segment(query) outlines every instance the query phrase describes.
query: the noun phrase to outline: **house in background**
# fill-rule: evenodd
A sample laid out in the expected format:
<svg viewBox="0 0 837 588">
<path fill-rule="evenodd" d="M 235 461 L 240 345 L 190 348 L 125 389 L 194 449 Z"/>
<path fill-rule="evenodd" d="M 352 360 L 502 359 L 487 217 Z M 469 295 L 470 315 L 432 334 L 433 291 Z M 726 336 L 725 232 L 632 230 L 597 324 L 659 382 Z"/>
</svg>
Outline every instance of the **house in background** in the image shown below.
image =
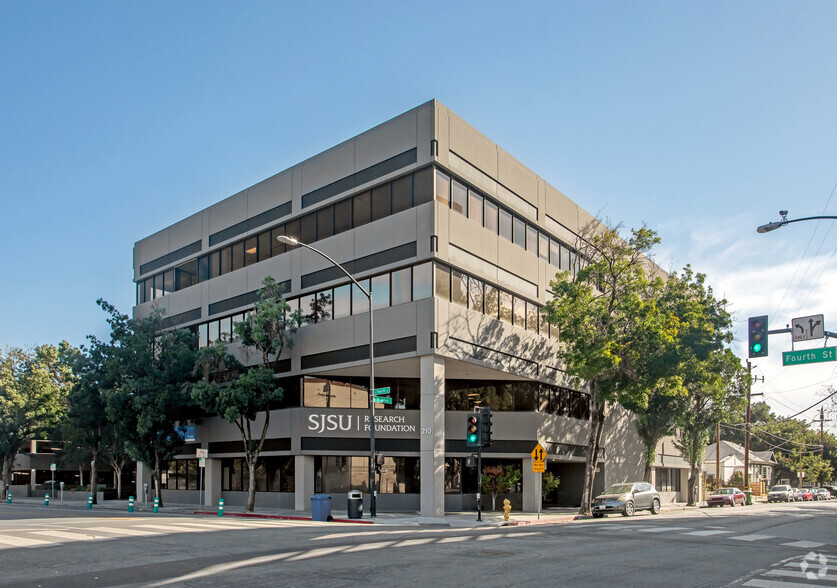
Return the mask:
<svg viewBox="0 0 837 588">
<path fill-rule="evenodd" d="M 735 473 L 738 472 L 743 476 L 745 464 L 745 448 L 738 444 L 721 440 L 720 445 L 720 479 L 723 484 L 728 484 Z M 765 485 L 769 486 L 774 478 L 774 474 L 777 463 L 772 451 L 757 452 L 749 451 L 749 478 L 751 482 L 764 481 Z M 714 478 L 716 474 L 716 464 L 718 460 L 716 453 L 717 449 L 716 444 L 712 443 L 706 449 L 703 469 L 706 476 Z"/>
</svg>

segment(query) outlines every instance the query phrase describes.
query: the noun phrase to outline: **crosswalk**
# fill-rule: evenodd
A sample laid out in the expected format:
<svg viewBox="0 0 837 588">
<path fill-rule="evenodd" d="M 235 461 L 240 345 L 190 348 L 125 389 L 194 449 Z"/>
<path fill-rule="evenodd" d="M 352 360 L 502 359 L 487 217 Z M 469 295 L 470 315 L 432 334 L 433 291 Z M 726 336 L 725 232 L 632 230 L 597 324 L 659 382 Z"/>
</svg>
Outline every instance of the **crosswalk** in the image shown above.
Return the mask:
<svg viewBox="0 0 837 588">
<path fill-rule="evenodd" d="M 768 570 L 759 571 L 750 578 L 734 585 L 752 588 L 791 588 L 815 586 L 837 586 L 837 556 L 822 553 L 814 551 L 808 553 L 783 560 L 775 564 Z"/>
<path fill-rule="evenodd" d="M 272 519 L 235 520 L 223 519 L 216 521 L 198 522 L 174 521 L 160 522 L 132 521 L 129 525 L 124 522 L 72 528 L 65 526 L 56 526 L 52 528 L 22 528 L 8 527 L 0 528 L 0 551 L 17 548 L 39 548 L 79 542 L 162 536 L 187 533 L 278 528 L 285 526 L 298 526 L 305 521 L 287 521 Z"/>
</svg>

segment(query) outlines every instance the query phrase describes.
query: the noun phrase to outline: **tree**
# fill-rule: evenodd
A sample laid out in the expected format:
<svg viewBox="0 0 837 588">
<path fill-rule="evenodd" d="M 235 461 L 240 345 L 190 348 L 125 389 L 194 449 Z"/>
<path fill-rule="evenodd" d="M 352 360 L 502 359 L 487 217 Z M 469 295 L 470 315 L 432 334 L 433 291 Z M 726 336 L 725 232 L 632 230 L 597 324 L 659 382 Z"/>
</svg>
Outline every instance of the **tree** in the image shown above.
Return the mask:
<svg viewBox="0 0 837 588">
<path fill-rule="evenodd" d="M 656 299 L 663 285 L 660 277 L 649 279 L 645 267 L 651 267 L 647 255 L 659 240 L 656 233 L 644 227 L 633 230 L 627 242 L 618 235 L 618 228 L 595 223 L 584 228 L 576 246 L 584 266 L 574 275 L 569 271 L 560 272 L 550 284 L 555 298 L 546 304 L 543 311 L 547 321 L 558 328 L 561 345 L 560 357 L 568 375 L 586 383 L 590 393 L 591 416 L 580 514 L 589 515 L 595 471 L 597 467 L 602 433 L 610 407 L 616 402 L 629 406 L 646 406 L 649 393 L 658 383 L 654 373 L 642 366 L 643 357 L 653 353 L 673 337 L 674 328 L 657 306 Z"/>
<path fill-rule="evenodd" d="M 522 477 L 520 469 L 516 466 L 509 465 L 505 466 L 499 464 L 483 466 L 482 485 L 483 489 L 491 493 L 492 501 L 492 511 L 496 509 L 496 498 L 498 494 L 506 493 L 519 483 Z"/>
<path fill-rule="evenodd" d="M 230 354 L 222 341 L 201 350 L 196 364 L 204 377 L 192 387 L 192 398 L 204 410 L 235 424 L 240 434 L 249 471 L 248 496 L 244 512 L 253 512 L 255 504 L 256 482 L 256 469 L 270 423 L 271 405 L 281 401 L 284 391 L 274 383 L 275 364 L 285 348 L 293 347 L 293 336 L 301 322 L 300 311 L 292 313 L 282 294 L 281 288 L 270 276 L 264 280 L 254 309 L 245 320 L 235 325 L 236 334 L 241 340 L 245 356 L 252 352 L 259 353 L 260 364 L 247 369 Z M 259 415 L 263 415 L 262 426 L 254 429 L 253 425 Z"/>
<path fill-rule="evenodd" d="M 560 484 L 560 477 L 556 476 L 551 472 L 543 472 L 541 481 L 542 489 L 542 497 L 545 496 L 557 488 Z"/>
<path fill-rule="evenodd" d="M 109 362 L 111 388 L 103 390 L 108 417 L 114 425 L 116 435 L 123 440 L 130 457 L 151 466 L 161 507 L 163 498 L 160 494 L 162 464 L 175 456 L 183 441 L 176 427 L 193 413 L 193 405 L 187 390 L 195 364 L 194 335 L 185 329 L 164 329 L 161 311 L 155 308 L 147 318 L 130 319 L 107 302 L 99 299 L 98 304 L 110 315 L 107 320 L 111 327 L 111 344 L 114 349 L 113 361 Z"/>
<path fill-rule="evenodd" d="M 5 488 L 10 485 L 13 462 L 23 442 L 29 438 L 41 437 L 54 429 L 66 411 L 66 395 L 73 381 L 70 365 L 76 350 L 65 341 L 57 347 L 50 345 L 39 346 L 30 351 L 19 348 L 11 348 L 0 354 L 0 457 L 2 461 L 2 477 Z"/>
<path fill-rule="evenodd" d="M 644 477 L 645 482 L 651 483 L 657 445 L 662 438 L 674 433 L 680 414 L 682 402 L 678 402 L 679 398 L 662 386 L 652 391 L 645 406 L 628 407 L 637 415 L 636 428 L 644 448 L 644 460 L 645 464 Z"/>
</svg>

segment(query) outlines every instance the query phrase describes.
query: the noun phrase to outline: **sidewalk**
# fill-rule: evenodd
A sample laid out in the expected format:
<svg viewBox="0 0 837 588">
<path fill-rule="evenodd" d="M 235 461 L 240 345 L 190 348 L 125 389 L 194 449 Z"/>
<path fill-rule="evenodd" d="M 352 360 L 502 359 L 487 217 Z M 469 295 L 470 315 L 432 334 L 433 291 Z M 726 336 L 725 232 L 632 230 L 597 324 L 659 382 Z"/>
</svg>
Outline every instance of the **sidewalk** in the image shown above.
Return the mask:
<svg viewBox="0 0 837 588">
<path fill-rule="evenodd" d="M 475 511 L 446 512 L 444 517 L 425 517 L 416 512 L 390 512 L 378 511 L 376 518 L 370 518 L 366 511 L 362 519 L 348 519 L 346 511 L 332 511 L 334 521 L 322 524 L 348 523 L 399 526 L 423 526 L 470 527 L 516 525 L 557 524 L 568 523 L 577 519 L 578 507 L 555 507 L 546 509 L 540 513 L 511 511 L 510 520 L 506 523 L 503 511 L 483 512 L 479 522 Z M 272 518 L 290 520 L 312 521 L 311 512 L 276 508 L 260 507 L 257 503 L 255 513 L 245 515 L 241 506 L 225 506 L 224 517 Z M 20 504 L 48 509 L 87 510 L 87 502 L 70 501 L 60 502 L 52 499 L 49 506 L 44 506 L 44 498 L 28 497 L 25 498 L 13 498 L 13 504 L 9 505 L 4 501 L 0 502 L 0 509 Z M 201 506 L 194 504 L 166 503 L 164 507 L 159 507 L 159 514 L 168 514 L 206 516 L 217 516 L 217 507 Z M 128 512 L 127 500 L 107 500 L 93 506 L 91 510 Z M 135 502 L 134 513 L 153 513 L 153 503 Z M 681 510 L 687 508 L 682 504 L 669 504 L 662 507 L 664 511 Z"/>
</svg>

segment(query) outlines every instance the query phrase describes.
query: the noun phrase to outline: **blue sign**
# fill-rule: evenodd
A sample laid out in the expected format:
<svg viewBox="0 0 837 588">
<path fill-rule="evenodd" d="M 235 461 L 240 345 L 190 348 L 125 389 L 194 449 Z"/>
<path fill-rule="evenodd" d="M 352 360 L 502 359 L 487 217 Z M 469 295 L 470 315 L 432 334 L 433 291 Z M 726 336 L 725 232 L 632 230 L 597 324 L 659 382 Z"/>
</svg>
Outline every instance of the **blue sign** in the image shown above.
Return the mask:
<svg viewBox="0 0 837 588">
<path fill-rule="evenodd" d="M 195 425 L 189 426 L 181 426 L 176 428 L 177 432 L 182 439 L 187 442 L 191 442 L 196 441 Z"/>
</svg>

